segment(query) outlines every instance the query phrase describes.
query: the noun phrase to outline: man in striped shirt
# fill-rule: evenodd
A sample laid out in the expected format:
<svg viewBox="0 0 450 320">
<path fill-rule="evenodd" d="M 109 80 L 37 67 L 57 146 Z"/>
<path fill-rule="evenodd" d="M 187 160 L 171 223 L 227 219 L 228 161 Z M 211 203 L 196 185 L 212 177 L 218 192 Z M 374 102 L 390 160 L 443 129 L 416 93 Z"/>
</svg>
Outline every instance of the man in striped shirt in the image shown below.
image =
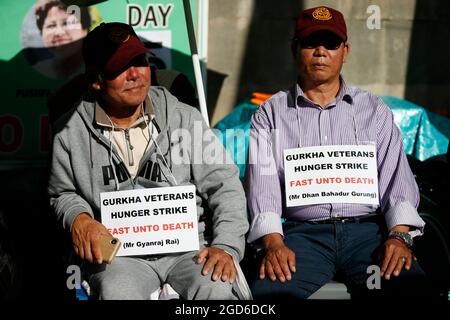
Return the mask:
<svg viewBox="0 0 450 320">
<path fill-rule="evenodd" d="M 358 88 L 347 86 L 339 73 L 349 53 L 345 20 L 341 13 L 329 7 L 318 7 L 302 11 L 296 21 L 295 37 L 292 42 L 292 51 L 297 62 L 298 80 L 293 88 L 277 93 L 262 105 L 253 116 L 246 181 L 246 189 L 252 222 L 248 242 L 263 245 L 259 275 L 253 286 L 254 298 L 307 298 L 334 277 L 339 276 L 347 285 L 353 297 L 366 295 L 385 296 L 391 293 L 413 294 L 418 285 L 425 285 L 425 275 L 411 252 L 412 238 L 423 233 L 424 222 L 418 214 L 419 192 L 403 150 L 401 133 L 394 123 L 392 112 L 379 98 Z M 371 284 L 367 270 L 370 265 L 379 265 L 381 278 Z M 374 192 L 363 193 L 362 184 L 373 184 Z M 370 161 L 374 161 L 372 177 L 361 177 L 365 171 L 369 172 Z M 312 153 L 302 152 L 310 147 L 316 147 Z M 294 167 L 288 170 L 287 161 L 294 163 Z M 344 191 L 336 192 L 346 183 Z M 300 178 L 294 179 L 292 174 L 298 174 Z M 303 190 L 317 190 L 309 193 Z"/>
</svg>

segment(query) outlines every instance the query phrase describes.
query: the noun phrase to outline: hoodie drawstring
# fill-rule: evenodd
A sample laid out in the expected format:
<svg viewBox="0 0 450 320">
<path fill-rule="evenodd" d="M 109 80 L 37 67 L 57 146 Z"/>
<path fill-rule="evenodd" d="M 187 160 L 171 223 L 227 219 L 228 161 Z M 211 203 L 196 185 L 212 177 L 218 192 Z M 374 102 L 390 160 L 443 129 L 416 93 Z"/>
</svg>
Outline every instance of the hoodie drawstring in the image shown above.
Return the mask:
<svg viewBox="0 0 450 320">
<path fill-rule="evenodd" d="M 175 186 L 179 185 L 175 177 L 172 172 L 172 171 L 165 158 L 158 144 L 154 138 L 150 128 L 151 127 L 150 122 L 149 120 L 144 117 L 144 120 L 147 126 L 148 132 L 149 132 L 149 136 L 152 141 L 155 145 L 157 153 L 159 153 L 160 154 L 165 166 L 169 171 L 172 178 Z M 161 171 L 164 175 L 167 180 L 170 181 L 163 171 Z M 141 106 L 142 112 L 144 112 L 142 104 Z M 170 139 L 169 141 L 169 146 L 170 144 Z"/>
<path fill-rule="evenodd" d="M 120 189 L 119 182 L 118 180 L 116 171 L 115 166 L 113 162 L 112 155 L 112 148 L 113 150 L 112 143 L 112 135 L 114 131 L 115 127 L 112 121 L 108 115 L 108 119 L 112 127 L 112 130 L 110 131 L 108 136 L 109 140 L 109 162 L 112 168 L 113 173 L 114 177 L 115 187 L 116 191 L 119 191 Z"/>
<path fill-rule="evenodd" d="M 92 143 L 92 134 L 90 130 L 89 133 L 89 148 L 90 154 L 91 170 L 93 167 L 93 158 Z"/>
</svg>

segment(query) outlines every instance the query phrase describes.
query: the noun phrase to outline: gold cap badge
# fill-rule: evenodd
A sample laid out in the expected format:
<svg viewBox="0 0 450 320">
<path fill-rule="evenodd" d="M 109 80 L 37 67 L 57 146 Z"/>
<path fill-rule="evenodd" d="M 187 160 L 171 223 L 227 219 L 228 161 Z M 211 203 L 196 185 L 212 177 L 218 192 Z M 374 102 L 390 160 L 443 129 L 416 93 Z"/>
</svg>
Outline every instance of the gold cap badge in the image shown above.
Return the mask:
<svg viewBox="0 0 450 320">
<path fill-rule="evenodd" d="M 312 14 L 313 18 L 314 18 L 317 20 L 330 20 L 332 17 L 332 15 L 328 9 L 324 7 L 320 7 L 316 9 L 315 9 Z"/>
</svg>

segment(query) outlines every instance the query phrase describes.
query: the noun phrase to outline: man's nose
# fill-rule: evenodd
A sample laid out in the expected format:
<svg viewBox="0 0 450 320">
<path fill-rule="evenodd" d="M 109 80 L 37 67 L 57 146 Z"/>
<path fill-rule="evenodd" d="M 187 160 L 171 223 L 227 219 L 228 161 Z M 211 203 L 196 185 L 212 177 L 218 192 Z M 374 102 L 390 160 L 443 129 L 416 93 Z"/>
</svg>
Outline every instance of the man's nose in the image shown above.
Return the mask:
<svg viewBox="0 0 450 320">
<path fill-rule="evenodd" d="M 325 56 L 326 54 L 326 49 L 323 45 L 319 45 L 315 47 L 314 54 L 316 56 Z"/>
<path fill-rule="evenodd" d="M 127 71 L 127 79 L 132 80 L 137 79 L 139 76 L 139 71 L 137 67 L 135 66 L 130 66 Z"/>
</svg>

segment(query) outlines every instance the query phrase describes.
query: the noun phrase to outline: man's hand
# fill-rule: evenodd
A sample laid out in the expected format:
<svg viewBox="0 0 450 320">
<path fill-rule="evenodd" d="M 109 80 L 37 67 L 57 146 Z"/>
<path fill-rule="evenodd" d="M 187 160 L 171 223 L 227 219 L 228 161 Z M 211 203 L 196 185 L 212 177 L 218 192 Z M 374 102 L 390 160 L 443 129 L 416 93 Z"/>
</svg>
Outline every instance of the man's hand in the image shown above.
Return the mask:
<svg viewBox="0 0 450 320">
<path fill-rule="evenodd" d="M 383 246 L 382 251 L 381 275 L 388 281 L 393 273 L 394 277 L 399 275 L 404 267 L 408 271 L 411 267 L 413 256 L 412 251 L 408 247 L 402 240 L 394 238 L 390 238 L 386 240 Z M 409 232 L 409 227 L 405 226 L 395 226 L 392 230 L 403 232 Z"/>
<path fill-rule="evenodd" d="M 103 261 L 100 245 L 100 234 L 109 234 L 108 230 L 100 223 L 93 219 L 88 213 L 82 213 L 77 216 L 73 222 L 71 236 L 72 234 L 72 242 L 75 252 L 81 259 L 85 259 L 91 263 L 95 261 L 100 265 Z"/>
<path fill-rule="evenodd" d="M 283 283 L 287 280 L 291 280 L 292 276 L 291 272 L 296 273 L 296 262 L 295 253 L 285 245 L 280 234 L 276 233 L 265 235 L 262 240 L 265 248 L 266 254 L 262 261 L 259 272 L 260 279 L 264 279 L 266 275 L 274 282 L 277 278 Z"/>
<path fill-rule="evenodd" d="M 217 281 L 220 277 L 223 282 L 229 280 L 230 283 L 234 283 L 237 273 L 233 260 L 232 256 L 221 249 L 213 247 L 206 247 L 199 251 L 197 255 L 197 263 L 200 264 L 206 261 L 203 267 L 202 272 L 203 275 L 207 275 L 209 271 L 213 269 L 212 280 Z"/>
</svg>

